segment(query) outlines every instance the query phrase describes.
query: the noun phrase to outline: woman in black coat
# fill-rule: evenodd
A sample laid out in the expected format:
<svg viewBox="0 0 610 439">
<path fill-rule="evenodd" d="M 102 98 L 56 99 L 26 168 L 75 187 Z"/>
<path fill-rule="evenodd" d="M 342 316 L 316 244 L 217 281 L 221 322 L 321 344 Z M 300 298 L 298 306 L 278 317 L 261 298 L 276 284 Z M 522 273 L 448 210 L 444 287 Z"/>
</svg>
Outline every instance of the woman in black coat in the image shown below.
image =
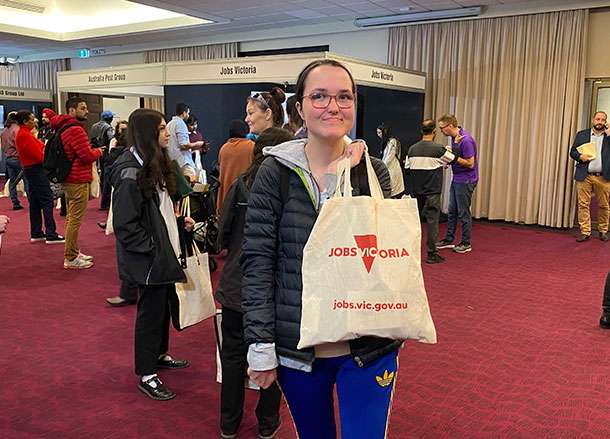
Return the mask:
<svg viewBox="0 0 610 439">
<path fill-rule="evenodd" d="M 259 167 L 264 159 L 263 148 L 279 144 L 294 139 L 291 133 L 281 128 L 271 127 L 262 132 L 256 141 L 253 152 L 254 156 L 250 167 L 234 181 L 228 192 L 220 214 L 220 237 L 223 247 L 228 250 L 226 260 L 216 292 L 216 299 L 222 306 L 222 321 L 221 325 L 222 341 L 221 353 L 222 375 L 221 398 L 221 435 L 228 438 L 236 436 L 243 414 L 244 394 L 244 373 L 247 364 L 246 360 L 247 348 L 244 342 L 243 325 L 243 317 L 241 305 L 242 272 L 239 263 L 243 239 L 243 230 L 249 192 Z M 274 384 L 267 389 L 261 389 L 256 411 L 259 427 L 259 438 L 273 437 L 280 424 L 279 408 L 281 395 L 278 385 Z"/>
<path fill-rule="evenodd" d="M 344 158 L 350 158 L 353 195 L 369 194 L 365 163 L 361 160 L 365 146 L 361 141 L 346 145 L 345 137 L 354 124 L 356 85 L 347 67 L 337 61 L 326 59 L 312 62 L 300 73 L 295 90 L 297 98 L 296 108 L 307 126 L 308 138 L 287 142 L 265 151 L 266 159 L 260 166 L 249 197 L 241 259 L 243 274 L 242 302 L 245 341 L 248 346 L 249 375 L 261 388 L 268 388 L 277 380 L 287 401 L 300 439 L 334 439 L 336 435 L 333 391 L 338 395 L 342 438 L 385 439 L 397 369 L 397 350 L 403 341 L 383 338 L 361 337 L 347 342 L 329 343 L 311 348 L 299 349 L 303 286 L 301 273 L 304 247 L 324 202 L 335 193 L 337 163 Z M 388 170 L 380 160 L 372 160 L 375 172 L 385 195 L 389 197 L 391 188 Z"/>
<path fill-rule="evenodd" d="M 139 389 L 148 396 L 157 400 L 166 400 L 174 398 L 175 394 L 163 384 L 157 375 L 157 368 L 178 369 L 187 367 L 189 363 L 184 360 L 174 359 L 167 354 L 168 347 L 170 315 L 169 304 L 170 297 L 175 294 L 175 282 L 187 282 L 184 272 L 178 260 L 180 249 L 178 234 L 178 223 L 183 224 L 187 231 L 193 230 L 194 222 L 191 218 L 176 218 L 172 197 L 176 189 L 174 167 L 167 153 L 169 135 L 163 115 L 157 111 L 146 109 L 138 109 L 129 116 L 128 144 L 133 145 L 117 159 L 112 168 L 113 202 L 113 227 L 117 242 L 117 257 L 120 277 L 122 281 L 138 286 L 140 294 L 135 327 L 135 373 L 140 376 Z"/>
</svg>

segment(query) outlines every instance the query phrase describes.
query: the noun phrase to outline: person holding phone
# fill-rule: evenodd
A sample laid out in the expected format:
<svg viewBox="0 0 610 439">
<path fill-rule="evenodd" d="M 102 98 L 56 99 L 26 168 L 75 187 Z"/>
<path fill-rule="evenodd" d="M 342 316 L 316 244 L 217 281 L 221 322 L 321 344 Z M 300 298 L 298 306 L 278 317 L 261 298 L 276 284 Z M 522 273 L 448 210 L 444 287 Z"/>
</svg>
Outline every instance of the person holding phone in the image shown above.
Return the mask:
<svg viewBox="0 0 610 439">
<path fill-rule="evenodd" d="M 603 243 L 609 240 L 608 233 L 610 213 L 609 199 L 610 193 L 610 127 L 607 121 L 607 114 L 602 111 L 597 111 L 593 116 L 590 129 L 579 131 L 576 136 L 570 151 L 570 157 L 576 161 L 574 177 L 576 182 L 578 203 L 578 219 L 580 230 L 580 234 L 575 242 L 584 242 L 590 239 L 591 231 L 590 202 L 592 193 L 594 191 L 598 206 L 598 224 L 599 238 Z M 595 145 L 595 157 L 586 154 L 582 154 L 578 151 L 578 147 L 592 141 Z"/>
</svg>

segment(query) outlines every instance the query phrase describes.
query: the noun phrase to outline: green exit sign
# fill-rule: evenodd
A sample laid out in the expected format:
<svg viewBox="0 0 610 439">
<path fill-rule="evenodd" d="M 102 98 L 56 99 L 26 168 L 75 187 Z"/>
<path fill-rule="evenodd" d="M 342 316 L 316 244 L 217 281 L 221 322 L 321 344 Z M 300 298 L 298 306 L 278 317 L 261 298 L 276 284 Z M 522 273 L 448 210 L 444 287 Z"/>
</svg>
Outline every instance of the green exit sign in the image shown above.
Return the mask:
<svg viewBox="0 0 610 439">
<path fill-rule="evenodd" d="M 78 50 L 78 57 L 81 58 L 88 58 L 90 55 L 90 50 L 88 49 L 82 49 Z"/>
</svg>

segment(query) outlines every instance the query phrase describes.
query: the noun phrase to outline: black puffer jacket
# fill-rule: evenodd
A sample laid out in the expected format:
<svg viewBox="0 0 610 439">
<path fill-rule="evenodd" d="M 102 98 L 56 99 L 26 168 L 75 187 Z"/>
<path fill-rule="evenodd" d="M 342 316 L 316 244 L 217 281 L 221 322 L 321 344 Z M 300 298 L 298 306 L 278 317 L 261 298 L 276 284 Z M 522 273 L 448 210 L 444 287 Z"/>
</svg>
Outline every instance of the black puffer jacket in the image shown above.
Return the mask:
<svg viewBox="0 0 610 439">
<path fill-rule="evenodd" d="M 225 197 L 220 214 L 219 237 L 222 247 L 227 249 L 227 255 L 215 295 L 217 301 L 225 307 L 237 312 L 242 312 L 241 304 L 242 300 L 241 292 L 242 286 L 242 273 L 239 262 L 243 240 L 243 234 L 249 191 L 244 180 L 244 174 L 240 174 L 232 184 Z"/>
<path fill-rule="evenodd" d="M 186 278 L 169 239 L 167 227 L 159 209 L 159 200 L 157 194 L 150 200 L 146 200 L 137 184 L 137 176 L 141 166 L 131 151 L 125 150 L 113 164 L 111 174 L 111 180 L 114 191 L 112 197 L 113 226 L 116 240 L 119 277 L 135 285 L 148 285 L 171 284 L 177 282 L 186 282 Z"/>
<path fill-rule="evenodd" d="M 303 172 L 300 168 L 301 176 L 294 169 L 289 172 L 289 195 L 283 204 L 281 190 L 284 164 L 274 157 L 268 157 L 261 166 L 251 189 L 247 212 L 241 260 L 244 277 L 242 290 L 244 319 L 245 341 L 248 345 L 254 343 L 275 343 L 277 355 L 313 363 L 315 356 L 313 348 L 298 350 L 297 346 L 300 336 L 302 277 L 301 273 L 303 250 L 318 215 L 314 202 L 303 180 Z M 367 364 L 399 347 L 402 341 L 369 337 L 363 337 L 349 342 L 352 358 L 360 366 Z M 351 175 L 354 196 L 370 194 L 366 180 L 366 166 L 364 160 L 352 170 Z M 385 196 L 389 197 L 391 189 L 389 173 L 385 165 L 380 160 L 372 158 L 374 168 Z M 298 150 L 297 141 L 292 144 Z"/>
</svg>

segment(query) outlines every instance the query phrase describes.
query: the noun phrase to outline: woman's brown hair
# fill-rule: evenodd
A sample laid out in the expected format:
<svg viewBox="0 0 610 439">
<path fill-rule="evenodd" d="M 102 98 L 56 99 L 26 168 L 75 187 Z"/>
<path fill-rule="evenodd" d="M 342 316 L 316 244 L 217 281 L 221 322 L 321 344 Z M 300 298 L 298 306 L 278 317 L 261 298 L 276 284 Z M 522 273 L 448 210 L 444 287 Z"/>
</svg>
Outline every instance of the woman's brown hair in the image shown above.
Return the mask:
<svg viewBox="0 0 610 439">
<path fill-rule="evenodd" d="M 312 62 L 303 69 L 299 74 L 295 88 L 295 93 L 297 97 L 297 101 L 302 105 L 307 77 L 314 69 L 320 66 L 328 66 L 340 68 L 346 71 L 350 79 L 352 86 L 352 92 L 356 95 L 356 85 L 352 74 L 346 66 L 337 60 L 331 59 L 319 59 Z"/>
<path fill-rule="evenodd" d="M 275 87 L 269 92 L 259 92 L 260 98 L 248 97 L 248 101 L 256 104 L 263 113 L 268 107 L 272 112 L 273 126 L 282 127 L 284 123 L 284 110 L 282 105 L 286 98 L 285 92 L 280 87 Z M 264 104 L 260 99 L 264 100 L 267 105 Z"/>
</svg>

